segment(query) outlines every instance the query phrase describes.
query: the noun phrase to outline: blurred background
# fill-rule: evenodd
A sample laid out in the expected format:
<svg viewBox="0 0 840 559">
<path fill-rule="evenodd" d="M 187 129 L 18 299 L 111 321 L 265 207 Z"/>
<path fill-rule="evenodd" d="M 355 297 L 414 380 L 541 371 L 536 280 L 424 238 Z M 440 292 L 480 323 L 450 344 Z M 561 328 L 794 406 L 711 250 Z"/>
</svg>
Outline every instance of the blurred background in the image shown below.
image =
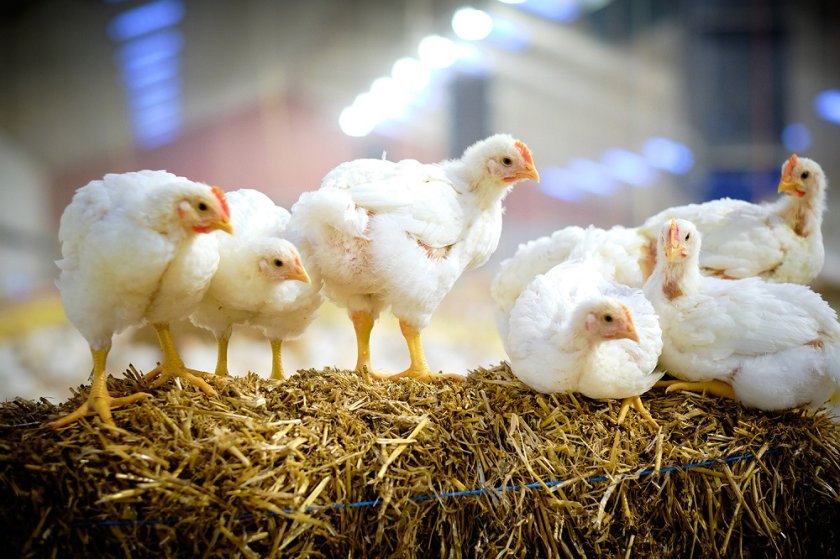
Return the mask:
<svg viewBox="0 0 840 559">
<path fill-rule="evenodd" d="M 287 209 L 339 162 L 361 157 L 411 158 L 429 162 L 459 156 L 466 145 L 498 131 L 524 139 L 532 151 L 543 182 L 520 184 L 508 198 L 502 244 L 485 268 L 464 275 L 423 334 L 431 368 L 461 372 L 505 358 L 494 325 L 488 285 L 501 260 L 512 255 L 518 244 L 568 225 L 635 225 L 652 213 L 673 205 L 728 196 L 757 201 L 774 198 L 781 165 L 792 151 L 819 161 L 829 178 L 840 177 L 840 32 L 840 5 L 836 1 L 728 0 L 350 0 L 7 0 L 0 5 L 0 397 L 67 398 L 70 386 L 86 383 L 91 361 L 85 341 L 64 317 L 55 287 L 58 219 L 76 189 L 108 172 L 159 168 L 228 189 L 259 188 Z M 326 304 L 311 331 L 285 347 L 285 369 L 353 366 L 356 355 L 352 327 L 343 312 Z M 827 253 L 825 269 L 815 285 L 836 307 L 840 277 L 840 197 L 830 190 L 824 230 Z M 131 362 L 143 371 L 153 367 L 160 354 L 149 328 L 118 335 L 108 364 L 117 375 Z M 409 361 L 396 321 L 387 316 L 373 332 L 373 364 L 386 370 L 402 370 Z M 269 374 L 269 344 L 241 329 L 231 342 L 231 372 Z M 216 357 L 211 335 L 182 323 L 175 334 L 188 366 L 212 370 Z"/>
</svg>

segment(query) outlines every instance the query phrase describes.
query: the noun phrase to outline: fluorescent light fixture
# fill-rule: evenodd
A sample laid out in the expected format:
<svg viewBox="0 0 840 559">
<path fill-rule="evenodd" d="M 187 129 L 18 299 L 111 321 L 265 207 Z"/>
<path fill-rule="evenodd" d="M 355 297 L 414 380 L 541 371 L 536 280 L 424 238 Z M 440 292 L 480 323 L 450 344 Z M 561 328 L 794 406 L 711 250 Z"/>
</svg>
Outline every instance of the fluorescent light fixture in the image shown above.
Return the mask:
<svg viewBox="0 0 840 559">
<path fill-rule="evenodd" d="M 572 184 L 579 189 L 596 195 L 605 196 L 614 192 L 617 187 L 616 183 L 608 169 L 599 163 L 588 159 L 574 159 L 568 166 L 570 184 Z"/>
<path fill-rule="evenodd" d="M 157 83 L 170 80 L 176 77 L 180 74 L 180 59 L 176 57 L 172 58 L 162 59 L 150 66 L 139 69 L 134 69 L 130 67 L 123 67 L 122 74 L 123 82 L 128 90 L 145 88 Z"/>
<path fill-rule="evenodd" d="M 781 136 L 783 144 L 788 151 L 795 152 L 805 152 L 811 147 L 811 135 L 807 126 L 801 123 L 793 123 L 786 126 L 783 130 Z"/>
<path fill-rule="evenodd" d="M 543 193 L 557 199 L 569 202 L 577 202 L 583 199 L 586 194 L 575 186 L 568 170 L 558 167 L 552 166 L 540 169 L 540 181 L 537 185 Z"/>
<path fill-rule="evenodd" d="M 355 106 L 346 107 L 346 108 L 340 113 L 339 120 L 339 125 L 343 133 L 349 136 L 356 137 L 364 137 L 371 133 L 377 124 Z"/>
<path fill-rule="evenodd" d="M 176 78 L 164 82 L 160 82 L 151 87 L 143 89 L 131 90 L 127 92 L 129 99 L 129 104 L 132 110 L 141 110 L 161 103 L 168 102 L 180 97 L 181 93 L 181 82 Z"/>
<path fill-rule="evenodd" d="M 473 8 L 467 7 L 457 10 L 453 16 L 451 23 L 453 30 L 458 37 L 464 40 L 476 41 L 485 39 L 493 31 L 493 19 L 487 12 Z"/>
<path fill-rule="evenodd" d="M 694 167 L 694 155 L 691 149 L 680 143 L 664 137 L 652 137 L 646 141 L 642 151 L 644 157 L 648 164 L 655 168 L 663 170 L 673 174 L 682 175 L 688 173 Z"/>
<path fill-rule="evenodd" d="M 840 90 L 833 89 L 821 92 L 815 97 L 813 103 L 815 111 L 819 117 L 825 120 L 836 124 L 840 124 Z"/>
<path fill-rule="evenodd" d="M 427 86 L 431 78 L 431 73 L 429 69 L 417 59 L 406 57 L 400 59 L 395 62 L 392 68 L 391 74 L 394 79 L 404 90 L 411 92 L 416 92 L 421 90 Z"/>
<path fill-rule="evenodd" d="M 422 39 L 418 46 L 418 53 L 420 61 L 426 66 L 430 68 L 446 68 L 451 66 L 458 60 L 458 49 L 455 43 L 451 40 L 438 35 L 431 35 Z"/>
<path fill-rule="evenodd" d="M 115 56 L 118 63 L 121 67 L 129 66 L 138 68 L 165 58 L 169 58 L 178 55 L 183 47 L 184 41 L 182 33 L 176 30 L 166 30 L 135 40 L 122 44 L 118 49 Z"/>
<path fill-rule="evenodd" d="M 531 46 L 530 39 L 526 30 L 523 26 L 519 25 L 512 21 L 501 17 L 493 17 L 493 30 L 487 38 L 487 42 L 499 48 L 510 51 L 523 51 Z"/>
<path fill-rule="evenodd" d="M 571 22 L 581 16 L 583 10 L 580 1 L 576 0 L 527 0 L 529 1 L 518 4 L 517 8 L 542 18 L 557 22 Z"/>
<path fill-rule="evenodd" d="M 628 150 L 627 149 L 608 149 L 602 156 L 601 161 L 610 174 L 615 179 L 636 187 L 642 187 L 651 185 L 656 179 L 656 174 L 649 166 L 644 157 Z"/>
<path fill-rule="evenodd" d="M 111 39 L 116 42 L 123 42 L 168 27 L 175 25 L 181 21 L 184 15 L 184 6 L 182 0 L 157 0 L 126 10 L 113 18 L 107 25 L 107 31 Z"/>
</svg>

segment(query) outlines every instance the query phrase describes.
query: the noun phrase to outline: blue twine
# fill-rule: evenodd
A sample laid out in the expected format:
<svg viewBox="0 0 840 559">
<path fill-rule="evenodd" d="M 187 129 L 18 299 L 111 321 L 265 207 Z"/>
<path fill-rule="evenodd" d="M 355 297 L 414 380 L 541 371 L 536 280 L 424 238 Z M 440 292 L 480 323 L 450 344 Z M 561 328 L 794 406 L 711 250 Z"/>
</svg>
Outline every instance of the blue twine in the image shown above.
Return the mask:
<svg viewBox="0 0 840 559">
<path fill-rule="evenodd" d="M 495 493 L 513 492 L 528 489 L 549 488 L 566 483 L 570 480 L 556 480 L 547 482 L 534 482 L 522 485 L 518 484 L 488 488 L 480 488 L 458 491 L 428 494 L 409 497 L 411 502 L 420 502 Z M 696 468 L 732 463 L 757 458 L 752 452 L 718 459 L 713 459 L 688 464 L 664 467 L 658 470 L 651 468 L 635 473 L 622 474 L 618 479 L 636 478 L 640 479 L 658 473 L 662 474 L 675 471 L 686 471 Z M 74 526 L 86 525 L 109 526 L 158 525 L 174 525 L 181 521 L 181 517 L 167 517 L 159 519 L 120 519 L 92 520 L 73 522 Z M 327 505 L 315 505 L 304 508 L 303 512 L 309 513 L 328 510 L 339 510 L 376 507 L 384 502 L 378 498 L 373 500 L 344 503 L 335 503 Z M 269 511 L 259 514 L 249 512 L 236 515 L 233 519 L 240 520 L 254 519 L 259 516 L 270 517 L 294 513 L 298 509 L 286 508 L 281 513 Z M 600 475 L 589 477 L 584 480 L 593 483 L 611 480 L 609 476 Z M 782 449 L 770 448 L 761 457 L 779 453 Z"/>
</svg>

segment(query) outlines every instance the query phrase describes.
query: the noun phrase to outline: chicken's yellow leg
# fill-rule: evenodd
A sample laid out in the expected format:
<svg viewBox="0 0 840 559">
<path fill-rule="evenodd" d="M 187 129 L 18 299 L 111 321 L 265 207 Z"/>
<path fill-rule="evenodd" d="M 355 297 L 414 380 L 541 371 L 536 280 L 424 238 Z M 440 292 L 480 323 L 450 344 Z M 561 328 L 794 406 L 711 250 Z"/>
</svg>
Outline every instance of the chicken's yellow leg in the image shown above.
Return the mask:
<svg viewBox="0 0 840 559">
<path fill-rule="evenodd" d="M 152 324 L 157 333 L 163 354 L 163 361 L 160 366 L 147 374 L 145 380 L 149 381 L 155 379 L 152 387 L 157 388 L 170 379 L 176 377 L 196 386 L 209 396 L 216 396 L 215 391 L 206 381 L 196 374 L 200 372 L 187 369 L 176 349 L 167 323 Z"/>
<path fill-rule="evenodd" d="M 382 379 L 395 380 L 408 377 L 423 381 L 431 381 L 446 378 L 459 381 L 464 379 L 464 376 L 454 373 L 435 373 L 430 370 L 427 363 L 421 340 L 420 331 L 415 327 L 400 319 L 400 327 L 407 344 L 410 356 L 410 363 L 409 368 L 402 372 L 392 375 L 372 374 L 375 378 Z"/>
<path fill-rule="evenodd" d="M 105 366 L 110 345 L 100 349 L 91 348 L 93 360 L 92 381 L 91 388 L 87 399 L 79 408 L 67 415 L 54 421 L 47 423 L 47 427 L 60 428 L 79 420 L 86 415 L 97 414 L 103 423 L 114 426 L 111 409 L 132 403 L 149 397 L 148 393 L 140 392 L 124 397 L 115 398 L 111 397 L 107 389 Z"/>
<path fill-rule="evenodd" d="M 227 363 L 227 358 L 229 342 L 229 336 L 223 335 L 217 339 L 217 363 L 215 371 L 215 375 L 220 376 L 230 376 Z"/>
<path fill-rule="evenodd" d="M 272 355 L 272 362 L 271 379 L 276 380 L 280 380 L 284 379 L 284 373 L 282 365 L 282 340 L 270 340 Z"/>
<path fill-rule="evenodd" d="M 351 318 L 354 326 L 357 344 L 357 355 L 356 372 L 363 373 L 366 368 L 371 372 L 370 355 L 370 339 L 371 333 L 374 323 L 374 319 L 371 314 L 363 311 L 356 311 L 351 314 Z"/>
<path fill-rule="evenodd" d="M 698 392 L 704 394 L 710 394 L 730 399 L 738 400 L 730 384 L 717 380 L 696 382 L 685 382 L 681 381 L 672 383 L 666 388 L 666 393 L 670 393 L 676 391 L 683 391 Z"/>
<path fill-rule="evenodd" d="M 618 415 L 617 424 L 622 424 L 631 405 L 654 430 L 658 430 L 659 426 L 647 410 L 641 400 L 640 396 L 637 395 L 632 397 L 624 398 Z"/>
</svg>

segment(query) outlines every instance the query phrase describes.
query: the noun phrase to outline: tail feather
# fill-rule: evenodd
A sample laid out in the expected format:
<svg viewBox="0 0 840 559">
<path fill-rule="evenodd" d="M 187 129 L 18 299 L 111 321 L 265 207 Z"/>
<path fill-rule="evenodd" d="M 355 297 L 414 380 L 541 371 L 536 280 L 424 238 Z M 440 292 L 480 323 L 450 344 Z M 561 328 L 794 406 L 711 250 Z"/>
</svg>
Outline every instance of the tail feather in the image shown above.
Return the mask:
<svg viewBox="0 0 840 559">
<path fill-rule="evenodd" d="M 370 218 L 365 211 L 358 208 L 348 192 L 335 189 L 322 189 L 302 194 L 298 201 L 292 208 L 292 215 L 289 227 L 297 231 L 306 232 L 307 237 L 318 232 L 322 234 L 332 231 L 337 231 L 348 236 L 366 238 L 365 232 Z"/>
</svg>

